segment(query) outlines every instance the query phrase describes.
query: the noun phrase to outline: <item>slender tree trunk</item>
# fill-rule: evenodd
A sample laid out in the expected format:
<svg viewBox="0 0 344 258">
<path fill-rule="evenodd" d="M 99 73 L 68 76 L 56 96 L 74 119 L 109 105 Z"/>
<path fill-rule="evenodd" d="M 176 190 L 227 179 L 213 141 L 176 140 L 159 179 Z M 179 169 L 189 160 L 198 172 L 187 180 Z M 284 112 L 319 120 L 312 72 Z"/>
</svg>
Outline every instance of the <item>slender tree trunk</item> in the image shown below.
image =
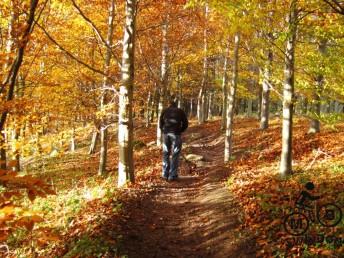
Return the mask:
<svg viewBox="0 0 344 258">
<path fill-rule="evenodd" d="M 152 96 L 151 92 L 149 92 L 147 101 L 146 110 L 146 126 L 147 128 L 150 127 L 151 120 L 152 104 Z"/>
<path fill-rule="evenodd" d="M 261 85 L 258 84 L 258 95 L 257 102 L 258 100 L 257 104 L 258 102 L 257 107 L 257 114 L 259 122 L 261 120 L 262 108 L 261 106 L 262 102 L 262 89 Z"/>
<path fill-rule="evenodd" d="M 14 24 L 17 18 L 17 14 L 15 10 L 15 5 L 13 1 L 10 1 L 11 7 L 11 14 L 9 23 L 8 28 L 8 38 L 6 42 L 6 46 L 5 48 L 7 56 L 2 68 L 5 75 L 7 75 L 7 70 L 10 65 L 11 61 L 11 57 L 10 57 L 13 50 L 14 38 Z M 6 168 L 6 157 L 5 138 L 5 134 L 6 133 L 2 132 L 3 128 L 0 131 L 0 168 L 5 170 Z M 3 78 L 2 79 L 3 83 L 6 83 L 7 77 Z M 6 89 L 2 88 L 0 89 L 0 93 Z"/>
<path fill-rule="evenodd" d="M 119 93 L 119 111 L 118 134 L 119 157 L 118 174 L 118 186 L 121 187 L 129 180 L 133 183 L 135 181 L 134 174 L 133 145 L 133 120 L 132 116 L 133 100 L 134 72 L 135 40 L 135 35 L 136 25 L 135 25 L 137 5 L 136 0 L 126 0 L 126 17 L 124 29 L 122 65 L 121 71 L 122 75 L 122 80 Z"/>
<path fill-rule="evenodd" d="M 96 147 L 98 140 L 99 135 L 98 130 L 99 129 L 95 129 L 93 133 L 92 134 L 91 144 L 89 150 L 88 154 L 90 155 L 95 153 Z"/>
<path fill-rule="evenodd" d="M 152 106 L 152 110 L 150 120 L 151 124 L 154 120 L 154 117 L 157 117 L 158 111 L 158 105 L 160 97 L 159 92 L 159 87 L 157 83 L 155 83 L 154 94 L 153 93 Z"/>
<path fill-rule="evenodd" d="M 73 124 L 71 139 L 71 143 L 70 148 L 71 152 L 75 152 L 76 148 L 75 137 L 75 128 Z"/>
<path fill-rule="evenodd" d="M 36 9 L 38 4 L 38 0 L 30 0 L 30 9 L 27 16 L 26 26 L 22 35 L 22 41 L 21 41 L 17 51 L 16 57 L 13 63 L 12 68 L 9 72 L 5 79 L 4 79 L 0 88 L 0 93 L 1 95 L 6 88 L 7 91 L 7 97 L 3 101 L 11 101 L 14 96 L 14 90 L 18 73 L 22 63 L 24 56 L 25 49 L 29 39 L 29 37 L 33 30 L 33 26 L 35 14 Z M 4 141 L 4 134 L 2 133 L 2 137 L 0 137 L 0 149 L 1 167 L 6 169 L 6 154 L 5 150 L 3 146 L 5 142 Z M 5 111 L 1 113 L 0 120 L 0 133 L 4 130 L 6 122 L 7 117 L 9 112 Z"/>
<path fill-rule="evenodd" d="M 222 90 L 222 101 L 223 99 L 222 107 L 222 117 L 221 130 L 223 130 L 226 128 L 227 120 L 227 110 L 228 92 L 228 68 L 229 59 L 228 61 L 229 51 L 229 42 L 228 42 L 225 53 L 224 64 L 223 71 Z"/>
<path fill-rule="evenodd" d="M 21 171 L 20 154 L 19 148 L 15 147 L 14 148 L 13 153 L 14 157 L 13 157 L 15 161 L 15 167 L 14 165 L 13 169 L 15 172 L 19 172 Z M 13 132 L 14 133 L 13 138 L 16 143 L 19 139 L 20 130 L 17 128 L 15 128 Z"/>
<path fill-rule="evenodd" d="M 213 119 L 213 103 L 214 93 L 212 92 L 209 93 L 208 104 L 208 119 L 211 120 Z"/>
<path fill-rule="evenodd" d="M 315 83 L 315 87 L 313 92 L 312 109 L 312 116 L 310 123 L 310 127 L 308 133 L 316 133 L 320 132 L 320 122 L 319 120 L 321 112 L 321 98 L 320 98 L 323 88 L 324 82 L 324 78 L 323 74 L 318 74 L 316 77 Z M 322 40 L 319 45 L 318 50 L 323 57 L 326 53 L 327 46 L 327 42 L 326 40 Z"/>
<path fill-rule="evenodd" d="M 206 90 L 208 82 L 208 56 L 207 58 L 208 50 L 208 30 L 207 25 L 206 23 L 204 30 L 203 41 L 204 39 L 204 48 L 203 69 L 203 73 L 202 80 L 201 89 L 199 93 L 198 100 L 197 111 L 198 123 L 201 124 L 205 122 L 206 120 L 206 113 L 205 115 L 206 109 Z M 208 4 L 206 4 L 205 9 L 205 19 L 207 23 L 207 21 L 209 13 L 209 9 Z"/>
<path fill-rule="evenodd" d="M 178 97 L 178 108 L 183 108 L 183 90 L 181 80 L 181 72 L 179 67 L 177 77 L 177 81 Z"/>
<path fill-rule="evenodd" d="M 101 118 L 100 137 L 100 156 L 98 174 L 104 176 L 106 173 L 107 154 L 108 146 L 108 135 L 107 122 L 105 118 Z M 112 53 L 111 49 L 107 46 L 106 51 L 104 69 L 104 74 L 107 75 L 103 77 L 103 92 L 101 100 L 101 109 L 104 109 L 108 103 L 108 89 L 107 91 L 108 83 L 108 79 L 109 69 L 111 61 Z M 109 8 L 108 25 L 107 39 L 106 42 L 108 46 L 112 46 L 113 42 L 114 22 L 116 5 L 115 4 L 115 0 L 111 0 Z"/>
<path fill-rule="evenodd" d="M 302 115 L 306 115 L 307 114 L 308 104 L 308 100 L 306 96 L 303 96 L 302 99 Z"/>
<path fill-rule="evenodd" d="M 5 170 L 7 166 L 6 165 L 6 157 L 5 140 L 5 135 L 2 131 L 0 134 L 0 169 L 1 169 Z"/>
<path fill-rule="evenodd" d="M 247 102 L 247 109 L 246 111 L 247 117 L 252 117 L 253 107 L 253 101 L 252 99 L 248 99 Z"/>
<path fill-rule="evenodd" d="M 239 56 L 240 34 L 241 33 L 237 32 L 234 39 L 235 43 L 234 50 L 234 55 L 233 72 L 232 85 L 231 85 L 228 98 L 227 117 L 226 133 L 225 140 L 224 161 L 229 163 L 230 159 L 232 150 L 232 142 L 233 128 L 234 108 L 235 104 L 236 92 L 238 80 L 238 70 Z"/>
<path fill-rule="evenodd" d="M 192 97 L 190 100 L 190 109 L 189 118 L 193 118 L 194 116 L 194 100 Z"/>
<path fill-rule="evenodd" d="M 297 27 L 297 0 L 292 0 L 290 8 L 290 12 L 288 16 L 289 27 L 289 31 L 287 41 L 285 56 L 285 69 L 284 73 L 285 77 L 283 93 L 283 111 L 282 134 L 282 147 L 280 167 L 280 173 L 282 177 L 286 177 L 288 175 L 292 173 L 292 129 L 293 123 L 294 81 L 294 74 L 295 52 L 296 37 Z"/>
<path fill-rule="evenodd" d="M 270 92 L 271 74 L 271 70 L 273 58 L 273 54 L 271 50 L 270 48 L 267 54 L 267 63 L 263 73 L 262 94 L 261 112 L 260 125 L 260 129 L 264 130 L 268 128 L 269 123 L 269 119 L 270 107 L 269 109 L 270 103 Z"/>
<path fill-rule="evenodd" d="M 168 72 L 168 52 L 169 52 L 167 39 L 168 31 L 168 16 L 166 16 L 164 22 L 162 26 L 162 52 L 161 73 L 161 94 L 159 104 L 158 114 L 157 129 L 157 146 L 161 146 L 162 142 L 162 133 L 159 127 L 160 127 L 160 123 L 159 118 L 163 110 L 166 106 L 167 94 Z"/>
</svg>

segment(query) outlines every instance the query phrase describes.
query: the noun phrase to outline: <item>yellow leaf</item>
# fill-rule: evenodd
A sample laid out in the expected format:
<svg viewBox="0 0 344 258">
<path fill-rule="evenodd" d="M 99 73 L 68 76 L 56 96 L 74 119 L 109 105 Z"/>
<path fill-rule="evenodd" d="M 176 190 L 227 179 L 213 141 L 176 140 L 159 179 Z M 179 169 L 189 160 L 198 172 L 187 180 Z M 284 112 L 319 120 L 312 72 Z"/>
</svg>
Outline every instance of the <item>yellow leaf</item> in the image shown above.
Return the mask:
<svg viewBox="0 0 344 258">
<path fill-rule="evenodd" d="M 15 208 L 14 206 L 5 206 L 4 208 L 0 209 L 0 214 L 3 213 L 1 214 L 9 215 L 14 214 Z"/>
</svg>

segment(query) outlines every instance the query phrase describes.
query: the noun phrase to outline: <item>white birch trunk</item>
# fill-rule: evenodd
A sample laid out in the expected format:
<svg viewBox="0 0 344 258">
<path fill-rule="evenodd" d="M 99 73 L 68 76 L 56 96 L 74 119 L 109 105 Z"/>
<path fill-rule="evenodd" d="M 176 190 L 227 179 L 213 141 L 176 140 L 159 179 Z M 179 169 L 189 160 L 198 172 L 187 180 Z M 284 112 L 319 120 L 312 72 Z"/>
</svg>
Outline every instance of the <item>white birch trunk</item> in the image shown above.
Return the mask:
<svg viewBox="0 0 344 258">
<path fill-rule="evenodd" d="M 126 0 L 126 10 L 125 8 L 126 17 L 124 29 L 123 45 L 122 64 L 121 72 L 122 76 L 122 80 L 119 93 L 119 111 L 118 134 L 119 157 L 118 174 L 118 186 L 121 187 L 126 184 L 127 181 L 134 182 L 134 171 L 133 148 L 133 120 L 132 116 L 133 100 L 134 72 L 135 41 L 136 19 L 136 11 L 137 5 L 136 0 Z"/>
<path fill-rule="evenodd" d="M 233 73 L 232 84 L 230 88 L 228 97 L 227 118 L 226 131 L 225 140 L 224 161 L 225 162 L 229 162 L 230 160 L 232 149 L 232 143 L 233 127 L 234 109 L 238 79 L 239 46 L 240 42 L 240 32 L 236 33 L 234 40 L 235 42 L 234 50 L 234 54 Z"/>
<path fill-rule="evenodd" d="M 285 66 L 284 75 L 285 77 L 283 93 L 283 111 L 282 134 L 282 147 L 280 167 L 280 173 L 282 177 L 286 177 L 288 175 L 292 173 L 292 136 L 294 96 L 294 74 L 295 52 L 296 37 L 297 27 L 297 0 L 293 0 L 291 3 L 290 10 L 288 17 L 289 28 L 287 42 L 285 53 Z"/>
<path fill-rule="evenodd" d="M 160 79 L 161 83 L 161 88 L 160 86 L 161 94 L 159 104 L 158 112 L 157 129 L 157 146 L 161 146 L 162 144 L 162 132 L 159 127 L 160 127 L 160 120 L 159 118 L 163 110 L 166 106 L 167 93 L 168 71 L 168 51 L 169 53 L 167 37 L 168 33 L 168 17 L 165 17 L 164 24 L 163 22 L 162 29 L 162 52 L 161 71 L 161 75 Z"/>
<path fill-rule="evenodd" d="M 263 74 L 262 93 L 261 112 L 260 125 L 260 129 L 264 130 L 268 128 L 269 122 L 270 93 L 271 74 L 271 70 L 273 58 L 273 54 L 271 50 L 269 50 L 267 54 L 267 63 L 264 70 Z"/>
<path fill-rule="evenodd" d="M 229 59 L 228 61 L 229 51 L 229 41 L 228 44 L 226 48 L 224 60 L 223 74 L 222 87 L 222 101 L 223 99 L 222 108 L 222 119 L 221 130 L 223 130 L 226 128 L 227 116 L 227 110 L 228 92 L 228 68 L 229 64 L 228 66 Z"/>
<path fill-rule="evenodd" d="M 206 90 L 208 82 L 208 56 L 207 58 L 208 50 L 208 30 L 207 25 L 206 23 L 204 30 L 203 35 L 204 45 L 203 72 L 201 88 L 201 89 L 199 93 L 198 100 L 197 110 L 198 122 L 200 124 L 204 123 L 206 119 L 206 113 L 205 115 L 206 109 Z M 207 22 L 209 13 L 209 8 L 207 3 L 205 6 L 205 20 L 207 24 Z"/>
</svg>

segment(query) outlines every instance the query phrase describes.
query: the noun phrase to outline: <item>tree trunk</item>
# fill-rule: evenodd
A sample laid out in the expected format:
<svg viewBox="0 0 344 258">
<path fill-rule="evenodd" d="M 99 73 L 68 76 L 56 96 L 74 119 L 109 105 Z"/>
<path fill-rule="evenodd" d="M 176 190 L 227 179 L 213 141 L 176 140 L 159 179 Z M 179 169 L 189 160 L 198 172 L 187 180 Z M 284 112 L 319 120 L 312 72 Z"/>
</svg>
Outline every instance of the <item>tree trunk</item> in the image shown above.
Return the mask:
<svg viewBox="0 0 344 258">
<path fill-rule="evenodd" d="M 238 72 L 239 52 L 240 38 L 240 34 L 238 31 L 235 36 L 234 56 L 233 71 L 232 85 L 231 85 L 228 98 L 227 117 L 226 134 L 225 141 L 224 160 L 225 162 L 229 162 L 231 156 L 232 148 L 232 140 L 233 128 L 234 108 L 235 104 L 236 92 L 238 80 Z"/>
<path fill-rule="evenodd" d="M 92 135 L 91 145 L 90 146 L 88 154 L 90 155 L 95 153 L 96 147 L 98 140 L 99 135 L 98 130 L 99 129 L 95 129 L 95 130 Z"/>
<path fill-rule="evenodd" d="M 208 30 L 207 25 L 206 23 L 204 30 L 203 41 L 204 39 L 204 49 L 203 68 L 203 72 L 201 88 L 200 92 L 199 92 L 197 109 L 198 123 L 201 124 L 205 122 L 206 120 L 206 113 L 205 115 L 206 109 L 206 90 L 208 82 L 208 56 L 207 58 L 208 50 Z M 205 10 L 205 21 L 207 22 L 209 12 L 209 8 L 207 4 L 206 3 Z"/>
<path fill-rule="evenodd" d="M 247 102 L 247 107 L 246 111 L 247 117 L 252 117 L 253 107 L 253 101 L 252 99 L 248 99 Z"/>
<path fill-rule="evenodd" d="M 267 63 L 263 74 L 262 93 L 261 114 L 260 125 L 260 129 L 264 130 L 268 128 L 269 122 L 269 117 L 270 109 L 269 111 L 270 101 L 270 92 L 271 74 L 271 70 L 273 58 L 273 54 L 271 50 L 269 50 L 267 56 Z"/>
<path fill-rule="evenodd" d="M 101 118 L 100 135 L 100 156 L 98 174 L 103 176 L 106 174 L 106 170 L 108 143 L 108 135 L 107 122 L 106 118 Z M 107 46 L 106 50 L 104 69 L 103 85 L 102 90 L 101 105 L 101 109 L 104 109 L 108 103 L 108 77 L 112 54 L 111 48 Z M 112 0 L 109 7 L 108 26 L 107 38 L 106 42 L 108 46 L 112 46 L 113 42 L 114 23 L 115 13 L 115 0 Z"/>
<path fill-rule="evenodd" d="M 26 46 L 30 37 L 29 37 L 33 30 L 33 28 L 35 13 L 38 4 L 38 0 L 31 0 L 30 5 L 30 9 L 28 13 L 27 18 L 26 25 L 22 35 L 20 35 L 22 39 L 19 45 L 16 56 L 11 69 L 5 79 L 4 79 L 0 88 L 0 96 L 8 85 L 7 95 L 5 101 L 11 101 L 14 96 L 14 90 L 18 73 L 22 63 Z M 4 135 L 2 132 L 2 136 L 0 139 L 0 149 L 1 167 L 6 169 L 6 152 L 3 146 L 5 142 L 4 141 Z M 7 118 L 9 111 L 5 110 L 7 111 L 2 112 L 0 118 L 0 132 L 4 130 Z"/>
<path fill-rule="evenodd" d="M 208 119 L 211 120 L 213 119 L 213 103 L 214 93 L 212 92 L 209 93 L 208 102 Z"/>
<path fill-rule="evenodd" d="M 1 169 L 5 170 L 7 166 L 6 165 L 6 157 L 5 140 L 5 136 L 4 132 L 0 132 L 0 169 Z"/>
<path fill-rule="evenodd" d="M 76 149 L 75 136 L 75 128 L 73 124 L 71 139 L 71 144 L 70 148 L 71 152 L 72 152 L 74 153 Z"/>
<path fill-rule="evenodd" d="M 257 104 L 258 102 L 257 107 L 257 113 L 258 119 L 259 121 L 261 120 L 262 106 L 261 108 L 262 100 L 262 88 L 260 84 L 258 84 L 258 93 Z"/>
<path fill-rule="evenodd" d="M 154 121 L 154 117 L 157 117 L 158 115 L 158 105 L 160 97 L 159 88 L 158 84 L 156 82 L 153 96 L 152 105 L 152 109 L 150 121 L 152 123 Z"/>
<path fill-rule="evenodd" d="M 183 106 L 183 94 L 182 83 L 180 82 L 180 78 L 178 74 L 177 86 L 178 90 L 178 108 L 181 108 L 182 110 Z"/>
<path fill-rule="evenodd" d="M 126 17 L 124 29 L 122 65 L 121 69 L 122 79 L 119 94 L 119 110 L 118 133 L 119 159 L 118 172 L 118 186 L 122 187 L 129 179 L 131 183 L 135 181 L 134 174 L 133 145 L 133 120 L 132 116 L 133 100 L 134 72 L 135 42 L 135 33 L 136 27 L 135 23 L 136 17 L 136 9 L 137 7 L 136 0 L 126 0 Z"/>
<path fill-rule="evenodd" d="M 223 130 L 226 128 L 227 116 L 227 110 L 228 92 L 228 68 L 229 59 L 228 61 L 229 51 L 229 42 L 228 42 L 225 53 L 224 62 L 223 72 L 222 89 L 222 101 L 223 99 L 222 107 L 222 117 L 221 130 Z"/>
<path fill-rule="evenodd" d="M 161 85 L 160 90 L 161 88 L 161 95 L 160 97 L 157 121 L 157 146 L 161 146 L 162 142 L 162 133 L 159 127 L 160 127 L 160 123 L 159 118 L 163 110 L 166 106 L 167 94 L 168 72 L 168 52 L 169 52 L 167 39 L 168 31 L 168 16 L 166 16 L 163 23 L 162 28 L 162 51 L 161 72 L 161 78 L 160 76 Z"/>
<path fill-rule="evenodd" d="M 323 74 L 318 74 L 316 77 L 315 83 L 315 87 L 313 93 L 313 98 L 311 108 L 313 118 L 312 116 L 310 123 L 310 127 L 308 131 L 308 133 L 316 133 L 320 132 L 320 122 L 319 120 L 321 112 L 321 98 L 320 98 L 323 88 L 324 82 L 324 78 Z M 320 53 L 320 54 L 324 56 L 326 54 L 327 42 L 326 40 L 322 40 L 319 45 L 318 49 Z"/>
<path fill-rule="evenodd" d="M 152 96 L 151 92 L 149 92 L 147 101 L 146 110 L 146 126 L 147 128 L 150 127 L 151 120 L 152 106 L 153 102 L 152 104 Z"/>
<path fill-rule="evenodd" d="M 288 175 L 292 173 L 292 129 L 293 123 L 294 81 L 294 74 L 295 52 L 296 35 L 297 27 L 297 0 L 293 0 L 291 3 L 290 10 L 288 17 L 289 28 L 285 56 L 285 69 L 284 73 L 285 77 L 283 93 L 283 111 L 282 134 L 282 147 L 280 167 L 280 173 L 282 177 L 286 177 Z"/>
</svg>

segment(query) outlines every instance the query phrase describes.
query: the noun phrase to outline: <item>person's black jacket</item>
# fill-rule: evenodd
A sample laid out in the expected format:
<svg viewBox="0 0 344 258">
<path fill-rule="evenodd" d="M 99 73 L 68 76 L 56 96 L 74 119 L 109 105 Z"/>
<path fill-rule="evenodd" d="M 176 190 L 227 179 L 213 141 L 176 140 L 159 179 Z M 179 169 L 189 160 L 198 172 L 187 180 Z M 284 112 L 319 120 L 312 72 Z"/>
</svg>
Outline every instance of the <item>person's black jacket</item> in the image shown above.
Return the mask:
<svg viewBox="0 0 344 258">
<path fill-rule="evenodd" d="M 163 132 L 164 133 L 174 133 L 178 135 L 185 131 L 187 129 L 188 125 L 188 120 L 184 111 L 176 106 L 177 105 L 172 105 L 163 111 L 160 117 L 160 128 Z"/>
</svg>

